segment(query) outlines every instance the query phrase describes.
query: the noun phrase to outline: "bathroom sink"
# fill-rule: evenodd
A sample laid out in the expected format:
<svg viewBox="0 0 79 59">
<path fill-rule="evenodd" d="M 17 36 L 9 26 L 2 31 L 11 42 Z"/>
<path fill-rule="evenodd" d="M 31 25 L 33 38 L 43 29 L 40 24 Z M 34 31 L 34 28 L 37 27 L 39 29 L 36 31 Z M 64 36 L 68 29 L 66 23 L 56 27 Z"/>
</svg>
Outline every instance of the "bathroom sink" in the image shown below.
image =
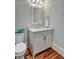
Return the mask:
<svg viewBox="0 0 79 59">
<path fill-rule="evenodd" d="M 43 27 L 40 26 L 38 27 L 30 27 L 29 30 L 33 32 L 35 32 L 47 30 L 53 29 L 53 27 L 45 27 L 41 26 Z"/>
</svg>

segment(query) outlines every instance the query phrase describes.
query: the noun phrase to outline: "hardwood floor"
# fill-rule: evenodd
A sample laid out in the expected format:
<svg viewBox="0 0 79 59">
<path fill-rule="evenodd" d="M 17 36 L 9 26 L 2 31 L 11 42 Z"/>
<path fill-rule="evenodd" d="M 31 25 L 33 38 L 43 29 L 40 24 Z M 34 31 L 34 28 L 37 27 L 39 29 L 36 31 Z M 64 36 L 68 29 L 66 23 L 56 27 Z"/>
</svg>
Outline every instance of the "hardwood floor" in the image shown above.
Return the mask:
<svg viewBox="0 0 79 59">
<path fill-rule="evenodd" d="M 26 59 L 64 59 L 64 57 L 63 57 L 54 50 L 50 48 L 38 54 L 33 58 L 28 48 L 27 50 L 24 57 Z"/>
</svg>

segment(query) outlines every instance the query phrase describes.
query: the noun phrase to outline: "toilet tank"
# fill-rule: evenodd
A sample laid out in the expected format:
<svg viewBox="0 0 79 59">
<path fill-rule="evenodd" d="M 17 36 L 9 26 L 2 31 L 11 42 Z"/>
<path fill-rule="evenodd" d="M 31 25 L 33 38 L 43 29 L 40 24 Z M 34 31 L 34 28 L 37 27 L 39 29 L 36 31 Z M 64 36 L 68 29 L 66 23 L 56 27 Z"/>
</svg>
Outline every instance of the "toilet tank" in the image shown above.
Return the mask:
<svg viewBox="0 0 79 59">
<path fill-rule="evenodd" d="M 16 33 L 15 36 L 15 44 L 21 42 L 25 41 L 24 40 L 24 32 L 22 33 Z"/>
</svg>

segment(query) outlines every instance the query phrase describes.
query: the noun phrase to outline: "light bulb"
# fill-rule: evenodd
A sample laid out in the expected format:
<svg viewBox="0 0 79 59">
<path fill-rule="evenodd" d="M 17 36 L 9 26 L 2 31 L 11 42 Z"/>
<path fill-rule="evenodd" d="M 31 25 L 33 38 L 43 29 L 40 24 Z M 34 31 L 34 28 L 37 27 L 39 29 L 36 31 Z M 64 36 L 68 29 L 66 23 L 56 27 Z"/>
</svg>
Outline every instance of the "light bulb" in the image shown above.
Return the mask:
<svg viewBox="0 0 79 59">
<path fill-rule="evenodd" d="M 30 1 L 34 3 L 36 1 L 37 0 L 32 0 Z"/>
<path fill-rule="evenodd" d="M 43 4 L 40 0 L 39 4 L 42 5 Z"/>
<path fill-rule="evenodd" d="M 36 4 L 40 3 L 39 2 L 39 0 L 36 0 Z"/>
</svg>

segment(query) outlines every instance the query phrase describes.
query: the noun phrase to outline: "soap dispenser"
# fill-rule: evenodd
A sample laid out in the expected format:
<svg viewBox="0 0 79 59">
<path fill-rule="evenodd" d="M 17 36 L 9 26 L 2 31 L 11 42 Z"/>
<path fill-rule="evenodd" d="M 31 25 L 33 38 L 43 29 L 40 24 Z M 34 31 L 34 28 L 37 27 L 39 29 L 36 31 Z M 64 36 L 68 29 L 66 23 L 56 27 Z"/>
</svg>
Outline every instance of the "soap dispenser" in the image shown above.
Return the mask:
<svg viewBox="0 0 79 59">
<path fill-rule="evenodd" d="M 45 22 L 45 27 L 49 27 L 50 25 L 49 17 L 50 16 L 46 17 Z"/>
</svg>

